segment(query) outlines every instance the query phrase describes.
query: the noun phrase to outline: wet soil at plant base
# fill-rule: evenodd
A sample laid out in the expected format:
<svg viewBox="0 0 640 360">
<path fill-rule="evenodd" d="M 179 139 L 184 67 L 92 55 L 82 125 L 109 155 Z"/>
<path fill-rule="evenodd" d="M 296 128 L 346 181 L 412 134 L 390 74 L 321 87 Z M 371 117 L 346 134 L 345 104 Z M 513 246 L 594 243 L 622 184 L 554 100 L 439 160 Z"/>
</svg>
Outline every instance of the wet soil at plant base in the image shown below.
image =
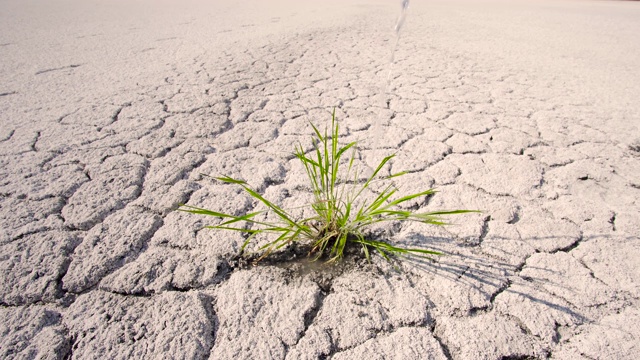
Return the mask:
<svg viewBox="0 0 640 360">
<path fill-rule="evenodd" d="M 311 246 L 297 246 L 295 244 L 286 251 L 274 253 L 262 260 L 249 263 L 244 263 L 246 268 L 254 266 L 272 266 L 286 270 L 292 276 L 299 278 L 307 278 L 318 285 L 322 291 L 329 293 L 333 280 L 346 272 L 352 271 L 357 268 L 362 269 L 367 267 L 371 269 L 378 269 L 374 266 L 370 266 L 363 254 L 359 245 L 347 244 L 344 257 L 340 262 L 328 262 L 326 256 L 320 258 L 316 260 L 315 256 L 310 256 Z"/>
<path fill-rule="evenodd" d="M 638 42 L 640 10 L 635 2 L 600 1 L 448 1 L 412 2 L 402 30 L 385 102 L 381 102 L 399 3 L 379 1 L 264 2 L 252 1 L 125 2 L 103 1 L 29 4 L 12 0 L 0 3 L 0 338 L 0 358 L 171 358 L 210 359 L 387 358 L 401 354 L 404 359 L 470 359 L 485 358 L 634 359 L 640 338 L 640 241 L 640 171 Z M 217 220 L 172 211 L 181 203 L 240 214 L 260 208 L 235 187 L 217 183 L 200 174 L 244 178 L 265 197 L 291 209 L 312 200 L 304 171 L 292 154 L 295 144 L 311 137 L 308 121 L 321 126 L 328 122 L 335 106 L 343 141 L 360 141 L 358 163 L 366 171 L 392 152 L 397 154 L 387 172 L 411 171 L 395 181 L 403 194 L 437 187 L 435 196 L 408 205 L 412 210 L 481 209 L 485 212 L 452 218 L 455 225 L 442 228 L 411 223 L 374 230 L 397 245 L 435 249 L 447 254 L 432 261 L 401 261 L 390 264 L 376 256 L 369 265 L 356 251 L 337 266 L 306 262 L 303 246 L 253 265 L 237 262 L 243 236 L 202 229 Z M 257 239 L 247 251 L 256 251 L 267 239 Z"/>
</svg>

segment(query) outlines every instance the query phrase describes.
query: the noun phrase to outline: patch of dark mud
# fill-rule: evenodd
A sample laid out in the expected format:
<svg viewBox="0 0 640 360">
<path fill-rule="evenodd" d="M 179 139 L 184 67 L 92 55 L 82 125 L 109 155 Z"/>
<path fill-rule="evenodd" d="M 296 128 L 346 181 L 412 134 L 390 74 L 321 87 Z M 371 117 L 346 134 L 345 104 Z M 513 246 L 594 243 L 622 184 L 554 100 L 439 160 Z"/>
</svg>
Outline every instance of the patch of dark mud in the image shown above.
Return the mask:
<svg viewBox="0 0 640 360">
<path fill-rule="evenodd" d="M 249 258 L 240 258 L 235 261 L 236 268 L 246 268 L 258 266 L 272 266 L 284 269 L 293 277 L 300 278 L 306 278 L 314 282 L 326 293 L 330 292 L 333 280 L 340 276 L 344 273 L 356 268 L 360 268 L 370 265 L 363 253 L 362 248 L 359 244 L 351 243 L 347 243 L 342 258 L 337 261 L 331 261 L 327 254 L 318 257 L 316 253 L 312 253 L 312 246 L 308 244 L 293 243 L 282 251 L 274 252 L 263 258 L 257 256 Z"/>
</svg>

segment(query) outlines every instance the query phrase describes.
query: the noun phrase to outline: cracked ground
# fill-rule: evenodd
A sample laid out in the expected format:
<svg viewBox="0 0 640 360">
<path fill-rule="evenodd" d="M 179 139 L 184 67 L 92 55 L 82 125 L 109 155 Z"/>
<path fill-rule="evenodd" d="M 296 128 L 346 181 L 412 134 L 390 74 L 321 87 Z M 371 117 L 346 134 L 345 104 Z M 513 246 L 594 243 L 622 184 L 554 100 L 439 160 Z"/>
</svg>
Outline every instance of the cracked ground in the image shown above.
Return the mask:
<svg viewBox="0 0 640 360">
<path fill-rule="evenodd" d="M 172 1 L 17 2 L 13 0 L 0 3 L 0 355 L 7 359 L 207 359 L 636 359 L 640 341 L 640 77 L 637 69 L 640 8 L 633 2 L 412 2 L 391 66 L 399 2 L 367 1 L 338 2 Z M 202 228 L 221 221 L 173 211 L 181 203 L 240 215 L 261 207 L 235 187 L 218 183 L 203 175 L 226 175 L 247 180 L 257 191 L 287 208 L 302 206 L 310 198 L 304 172 L 292 154 L 295 144 L 308 144 L 311 122 L 323 128 L 335 107 L 343 142 L 359 141 L 358 164 L 367 174 L 388 154 L 397 154 L 383 172 L 409 171 L 394 182 L 403 194 L 435 187 L 439 193 L 407 205 L 411 210 L 480 209 L 483 213 L 458 216 L 445 228 L 409 223 L 375 229 L 377 235 L 399 245 L 435 249 L 446 254 L 431 261 L 409 260 L 390 264 L 375 255 L 371 264 L 355 254 L 336 267 L 278 256 L 252 267 L 237 259 L 244 237 Z"/>
</svg>

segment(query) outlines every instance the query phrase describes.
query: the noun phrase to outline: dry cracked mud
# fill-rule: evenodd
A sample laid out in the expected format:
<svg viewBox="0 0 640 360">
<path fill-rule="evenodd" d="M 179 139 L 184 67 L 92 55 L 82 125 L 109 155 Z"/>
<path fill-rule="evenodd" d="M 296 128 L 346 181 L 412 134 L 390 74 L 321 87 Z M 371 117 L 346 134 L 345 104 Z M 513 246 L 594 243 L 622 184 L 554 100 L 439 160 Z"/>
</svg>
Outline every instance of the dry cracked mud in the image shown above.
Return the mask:
<svg viewBox="0 0 640 360">
<path fill-rule="evenodd" d="M 640 349 L 640 232 L 640 78 L 637 69 L 640 8 L 633 2 L 557 2 L 412 2 L 393 63 L 389 65 L 399 4 L 387 1 L 250 1 L 30 2 L 11 0 L 0 3 L 0 357 L 7 359 L 531 359 L 635 359 Z M 437 249 L 447 254 L 430 261 L 411 260 L 389 264 L 376 256 L 370 264 L 354 254 L 338 267 L 309 262 L 290 250 L 254 267 L 238 258 L 244 237 L 202 228 L 218 221 L 173 211 L 180 202 L 241 215 L 260 206 L 233 186 L 217 184 L 205 175 L 226 175 L 245 179 L 260 192 L 288 208 L 303 205 L 309 198 L 302 167 L 291 155 L 296 144 L 309 147 L 310 121 L 324 127 L 333 109 L 342 125 L 341 140 L 360 142 L 358 162 L 366 176 L 386 154 L 397 153 L 385 172 L 410 171 L 395 184 L 407 194 L 434 186 L 440 192 L 407 205 L 414 210 L 466 208 L 484 212 L 458 217 L 445 229 L 414 223 L 376 229 L 376 234 L 400 245 Z"/>
</svg>

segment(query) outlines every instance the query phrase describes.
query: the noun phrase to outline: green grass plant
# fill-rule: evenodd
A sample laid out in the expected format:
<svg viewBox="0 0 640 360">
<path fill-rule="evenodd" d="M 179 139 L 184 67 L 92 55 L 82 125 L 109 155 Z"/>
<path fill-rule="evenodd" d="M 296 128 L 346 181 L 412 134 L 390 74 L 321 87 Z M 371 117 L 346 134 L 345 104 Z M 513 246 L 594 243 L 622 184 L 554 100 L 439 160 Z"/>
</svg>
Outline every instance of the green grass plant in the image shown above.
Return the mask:
<svg viewBox="0 0 640 360">
<path fill-rule="evenodd" d="M 308 205 L 312 210 L 310 218 L 295 218 L 285 209 L 265 198 L 244 181 L 226 176 L 214 177 L 219 181 L 241 187 L 246 193 L 264 205 L 268 210 L 253 212 L 238 216 L 182 204 L 179 211 L 222 218 L 222 223 L 207 228 L 239 232 L 249 235 L 242 246 L 241 251 L 259 234 L 272 234 L 267 244 L 259 248 L 262 256 L 258 260 L 296 241 L 305 241 L 311 245 L 310 255 L 316 260 L 324 257 L 329 262 L 339 261 L 344 255 L 345 249 L 349 243 L 360 245 L 365 256 L 370 261 L 372 249 L 389 261 L 391 256 L 412 255 L 426 257 L 442 254 L 438 251 L 426 249 L 398 247 L 387 242 L 367 237 L 365 231 L 374 224 L 399 221 L 413 221 L 440 226 L 446 225 L 442 216 L 474 212 L 478 212 L 474 210 L 456 210 L 425 212 L 416 212 L 400 209 L 398 205 L 434 194 L 436 190 L 430 189 L 404 196 L 397 196 L 398 189 L 392 184 L 379 186 L 380 182 L 407 174 L 403 172 L 381 177 L 380 172 L 395 155 L 386 156 L 366 180 L 354 164 L 356 157 L 356 141 L 342 146 L 338 142 L 339 126 L 334 112 L 331 123 L 331 130 L 322 132 L 311 123 L 315 135 L 312 139 L 313 149 L 308 154 L 300 144 L 295 148 L 295 156 L 304 166 L 314 197 L 313 203 Z M 268 222 L 261 216 L 265 211 L 272 212 L 277 220 Z M 363 194 L 370 194 L 373 183 L 379 191 L 368 199 Z"/>
</svg>

